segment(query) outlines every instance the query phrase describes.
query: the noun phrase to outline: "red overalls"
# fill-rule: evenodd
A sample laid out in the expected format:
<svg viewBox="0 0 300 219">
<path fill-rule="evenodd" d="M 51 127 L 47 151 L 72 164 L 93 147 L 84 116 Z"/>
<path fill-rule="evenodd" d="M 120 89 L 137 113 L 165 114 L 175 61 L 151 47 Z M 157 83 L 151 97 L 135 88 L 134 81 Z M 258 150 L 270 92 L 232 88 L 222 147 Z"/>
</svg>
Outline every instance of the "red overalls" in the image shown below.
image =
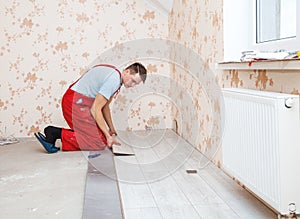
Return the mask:
<svg viewBox="0 0 300 219">
<path fill-rule="evenodd" d="M 91 114 L 91 107 L 94 101 L 94 98 L 87 97 L 70 89 L 78 80 L 70 86 L 64 95 L 62 99 L 62 107 L 63 115 L 70 128 L 71 129 L 62 129 L 62 150 L 66 151 L 89 150 L 101 150 L 105 148 L 107 144 L 106 138 L 97 124 L 95 120 Z M 110 65 L 104 64 L 100 64 L 93 67 L 104 66 L 112 68 L 116 70 L 119 74 L 121 79 L 121 72 L 115 67 Z M 115 93 L 115 94 L 119 91 L 120 87 Z"/>
</svg>

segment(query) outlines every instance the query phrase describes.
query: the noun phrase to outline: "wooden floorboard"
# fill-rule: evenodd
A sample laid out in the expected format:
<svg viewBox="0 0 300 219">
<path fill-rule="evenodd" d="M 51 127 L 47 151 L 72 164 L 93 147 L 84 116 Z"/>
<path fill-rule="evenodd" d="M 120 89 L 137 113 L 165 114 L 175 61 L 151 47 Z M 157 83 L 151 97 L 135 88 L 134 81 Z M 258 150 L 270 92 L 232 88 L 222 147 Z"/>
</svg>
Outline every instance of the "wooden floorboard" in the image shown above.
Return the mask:
<svg viewBox="0 0 300 219">
<path fill-rule="evenodd" d="M 133 149 L 135 156 L 129 157 L 114 157 L 119 183 L 121 198 L 124 207 L 123 211 L 126 218 L 211 218 L 276 218 L 275 214 L 248 192 L 238 185 L 222 171 L 212 164 L 199 151 L 194 148 L 186 141 L 179 136 L 172 130 L 152 130 L 148 131 L 122 132 L 118 137 L 124 139 Z M 186 173 L 187 169 L 197 170 L 197 173 Z"/>
<path fill-rule="evenodd" d="M 126 144 L 126 151 L 132 151 L 133 156 L 121 156 L 113 155 L 112 151 L 108 150 L 101 151 L 99 156 L 90 159 L 88 171 L 83 218 L 118 218 L 133 219 L 140 218 L 145 219 L 150 218 L 161 219 L 187 218 L 192 219 L 205 218 L 218 219 L 253 218 L 257 219 L 276 218 L 276 214 L 268 208 L 251 194 L 236 183 L 187 142 L 171 130 L 152 130 L 148 131 L 119 132 L 118 138 L 121 143 Z M 92 155 L 99 152 L 91 152 Z"/>
</svg>

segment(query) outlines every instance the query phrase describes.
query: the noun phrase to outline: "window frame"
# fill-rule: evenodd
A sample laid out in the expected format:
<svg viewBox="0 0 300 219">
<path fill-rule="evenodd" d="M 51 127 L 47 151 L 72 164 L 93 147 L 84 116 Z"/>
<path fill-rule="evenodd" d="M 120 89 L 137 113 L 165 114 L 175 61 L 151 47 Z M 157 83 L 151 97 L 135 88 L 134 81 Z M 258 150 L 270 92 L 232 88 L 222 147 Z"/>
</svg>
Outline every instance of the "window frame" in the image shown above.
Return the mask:
<svg viewBox="0 0 300 219">
<path fill-rule="evenodd" d="M 252 6 L 252 20 L 253 24 L 252 25 L 252 37 L 248 39 L 250 40 L 249 45 L 254 49 L 252 50 L 267 51 L 271 51 L 278 50 L 282 49 L 290 51 L 295 51 L 300 50 L 300 48 L 295 48 L 295 44 L 300 46 L 300 16 L 296 16 L 296 37 L 290 38 L 281 39 L 273 41 L 264 42 L 258 43 L 256 42 L 257 30 L 257 18 L 256 9 L 257 5 L 256 4 L 257 0 L 254 0 Z M 300 1 L 298 0 L 296 2 L 296 12 L 300 11 Z"/>
<path fill-rule="evenodd" d="M 296 17 L 296 38 L 279 39 L 281 40 L 260 43 L 256 43 L 256 0 L 223 0 L 223 4 L 224 38 L 224 57 L 223 61 L 240 61 L 241 53 L 243 51 L 275 51 L 279 50 L 296 51 L 300 51 L 300 15 Z M 300 11 L 300 0 L 297 0 L 297 8 L 297 12 Z"/>
</svg>

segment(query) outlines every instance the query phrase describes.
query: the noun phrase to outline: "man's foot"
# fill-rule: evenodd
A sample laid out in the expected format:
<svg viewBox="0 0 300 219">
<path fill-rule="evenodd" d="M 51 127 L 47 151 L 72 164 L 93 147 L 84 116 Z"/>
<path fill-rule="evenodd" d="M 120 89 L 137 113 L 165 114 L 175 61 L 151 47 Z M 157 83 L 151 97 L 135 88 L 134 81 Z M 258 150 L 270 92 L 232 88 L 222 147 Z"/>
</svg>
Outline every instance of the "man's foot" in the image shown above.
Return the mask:
<svg viewBox="0 0 300 219">
<path fill-rule="evenodd" d="M 46 136 L 40 132 L 37 133 L 39 136 L 40 137 L 45 141 L 46 141 Z"/>
<path fill-rule="evenodd" d="M 53 126 L 48 126 L 44 129 L 45 137 L 46 141 L 54 145 L 55 145 L 55 143 L 57 139 L 61 139 L 62 128 L 57 127 Z"/>
<path fill-rule="evenodd" d="M 40 137 L 45 141 L 49 143 L 46 139 L 46 136 L 40 132 L 37 133 L 39 136 Z M 60 147 L 57 147 L 54 145 L 57 149 L 58 148 L 59 151 L 60 149 Z"/>
<path fill-rule="evenodd" d="M 55 153 L 61 149 L 57 147 L 54 144 L 47 142 L 45 137 L 42 133 L 38 132 L 39 133 L 34 133 L 35 136 L 45 149 L 48 153 Z"/>
</svg>

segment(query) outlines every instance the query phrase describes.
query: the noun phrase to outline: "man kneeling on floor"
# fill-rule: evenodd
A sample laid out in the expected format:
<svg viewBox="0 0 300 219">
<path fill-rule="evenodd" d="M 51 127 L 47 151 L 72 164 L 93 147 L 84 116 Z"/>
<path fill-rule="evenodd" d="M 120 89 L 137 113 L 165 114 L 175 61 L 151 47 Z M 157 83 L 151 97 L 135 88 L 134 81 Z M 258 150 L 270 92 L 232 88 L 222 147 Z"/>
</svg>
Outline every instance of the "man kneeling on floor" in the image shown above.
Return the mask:
<svg viewBox="0 0 300 219">
<path fill-rule="evenodd" d="M 119 91 L 123 84 L 126 89 L 146 81 L 147 71 L 143 65 L 139 63 L 134 63 L 127 67 L 122 72 L 117 68 L 111 65 L 105 64 L 100 64 L 95 66 L 87 72 L 68 88 L 62 99 L 62 109 L 63 115 L 70 128 L 68 129 L 51 126 L 47 126 L 44 130 L 44 135 L 41 132 L 35 133 L 35 136 L 46 150 L 49 153 L 55 153 L 61 149 L 55 146 L 56 139 L 62 139 L 62 151 L 91 150 L 101 150 L 107 147 L 111 148 L 113 144 L 120 145 L 120 143 L 114 139 L 113 135 L 117 134 L 112 121 L 109 105 L 112 99 Z"/>
</svg>

